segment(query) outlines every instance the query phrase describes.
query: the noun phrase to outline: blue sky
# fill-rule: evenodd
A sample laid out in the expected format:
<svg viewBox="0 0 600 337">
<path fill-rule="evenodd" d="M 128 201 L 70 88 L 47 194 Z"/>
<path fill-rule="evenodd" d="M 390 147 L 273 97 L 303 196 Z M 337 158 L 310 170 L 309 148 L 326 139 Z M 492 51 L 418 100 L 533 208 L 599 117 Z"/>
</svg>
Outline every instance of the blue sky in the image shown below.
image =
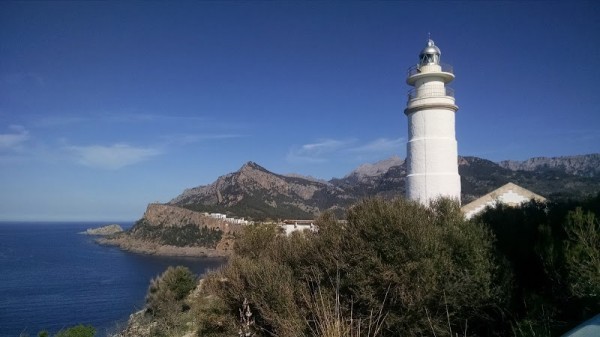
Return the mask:
<svg viewBox="0 0 600 337">
<path fill-rule="evenodd" d="M 211 183 L 219 176 L 236 170 L 250 159 L 277 173 L 298 173 L 325 179 L 343 176 L 362 163 L 379 161 L 393 155 L 406 156 L 407 120 L 403 113 L 409 88 L 405 83 L 406 69 L 415 63 L 429 33 L 442 51 L 442 61 L 454 66 L 456 79 L 453 83 L 459 108 L 456 119 L 459 153 L 495 160 L 594 153 L 600 152 L 600 42 L 600 4 L 580 1 L 431 2 L 124 2 L 0 2 L 0 220 L 133 220 L 141 217 L 148 202 L 166 202 L 186 188 Z"/>
</svg>

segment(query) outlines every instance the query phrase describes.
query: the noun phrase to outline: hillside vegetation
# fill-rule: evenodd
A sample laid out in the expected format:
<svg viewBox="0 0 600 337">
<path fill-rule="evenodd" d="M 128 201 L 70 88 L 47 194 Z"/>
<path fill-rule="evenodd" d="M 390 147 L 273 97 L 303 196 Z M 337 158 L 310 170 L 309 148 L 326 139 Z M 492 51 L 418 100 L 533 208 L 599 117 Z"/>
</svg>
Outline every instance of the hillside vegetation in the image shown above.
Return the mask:
<svg viewBox="0 0 600 337">
<path fill-rule="evenodd" d="M 195 256 L 229 256 L 234 251 L 225 267 L 206 276 L 193 292 L 189 286 L 189 271 L 168 270 L 150 286 L 146 310 L 132 316 L 129 328 L 119 336 L 399 336 L 557 336 L 600 310 L 600 225 L 596 216 L 600 213 L 600 194 L 590 198 L 600 190 L 600 155 L 532 159 L 524 162 L 503 162 L 499 164 L 477 157 L 458 157 L 464 204 L 509 182 L 518 184 L 548 198 L 548 203 L 531 202 L 520 208 L 502 206 L 465 221 L 457 203 L 441 199 L 428 207 L 403 199 L 407 163 L 398 158 L 360 167 L 343 178 L 324 181 L 308 177 L 275 174 L 249 161 L 239 171 L 220 177 L 212 184 L 188 189 L 167 204 L 150 204 L 141 220 L 128 232 L 103 241 L 133 251 L 155 254 Z M 319 231 L 283 236 L 275 225 L 238 225 L 215 219 L 202 213 L 216 211 L 232 216 L 260 219 L 316 219 Z M 187 285 L 185 296 L 172 297 L 182 274 Z"/>
<path fill-rule="evenodd" d="M 195 224 L 183 224 L 176 227 L 156 226 L 149 224 L 146 219 L 142 219 L 137 222 L 129 233 L 133 237 L 165 245 L 171 245 L 179 247 L 194 246 L 200 246 L 210 248 L 215 248 L 222 238 L 223 232 L 218 228 L 210 228 L 206 226 L 201 227 Z"/>
<path fill-rule="evenodd" d="M 164 316 L 150 306 L 141 315 L 144 326 L 154 328 L 123 336 L 453 336 L 557 336 L 600 311 L 600 225 L 595 214 L 600 214 L 600 195 L 582 202 L 566 202 L 543 204 L 532 202 L 521 208 L 500 207 L 486 212 L 476 219 L 465 221 L 456 203 L 440 199 L 429 208 L 401 199 L 390 201 L 378 198 L 361 201 L 348 210 L 347 222 L 340 222 L 329 212 L 318 218 L 318 233 L 295 233 L 290 236 L 281 235 L 273 225 L 248 226 L 236 241 L 234 254 L 223 268 L 207 275 L 190 294 Z M 162 276 L 164 280 L 177 278 Z"/>
</svg>

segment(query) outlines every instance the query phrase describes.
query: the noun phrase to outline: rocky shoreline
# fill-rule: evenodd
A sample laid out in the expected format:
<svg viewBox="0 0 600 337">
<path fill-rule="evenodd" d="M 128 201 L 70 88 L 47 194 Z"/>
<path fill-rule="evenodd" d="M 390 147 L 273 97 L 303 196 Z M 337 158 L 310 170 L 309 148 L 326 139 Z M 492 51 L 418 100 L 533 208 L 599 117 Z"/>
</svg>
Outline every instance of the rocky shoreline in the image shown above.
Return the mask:
<svg viewBox="0 0 600 337">
<path fill-rule="evenodd" d="M 191 257 L 229 257 L 231 250 L 226 250 L 191 246 L 181 247 L 170 245 L 164 245 L 153 242 L 149 242 L 129 237 L 122 235 L 118 236 L 99 238 L 95 241 L 99 244 L 103 245 L 116 246 L 123 250 L 140 254 L 164 256 Z"/>
</svg>

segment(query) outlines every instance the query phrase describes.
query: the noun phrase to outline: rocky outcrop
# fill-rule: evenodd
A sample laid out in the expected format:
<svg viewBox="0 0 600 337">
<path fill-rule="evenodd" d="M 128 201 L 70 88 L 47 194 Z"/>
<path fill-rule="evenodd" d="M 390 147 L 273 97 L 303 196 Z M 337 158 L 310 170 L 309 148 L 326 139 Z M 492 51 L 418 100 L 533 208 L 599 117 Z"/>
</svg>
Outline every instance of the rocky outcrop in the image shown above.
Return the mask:
<svg viewBox="0 0 600 337">
<path fill-rule="evenodd" d="M 499 165 L 510 170 L 515 171 L 519 170 L 524 171 L 556 170 L 573 175 L 587 177 L 596 177 L 600 175 L 600 154 L 589 154 L 585 155 L 570 156 L 558 157 L 537 157 L 522 161 L 507 160 L 499 162 Z"/>
<path fill-rule="evenodd" d="M 393 157 L 377 162 L 373 164 L 368 163 L 360 165 L 360 166 L 345 177 L 343 179 L 353 179 L 357 181 L 368 181 L 372 179 L 380 177 L 388 172 L 392 167 L 400 166 L 405 162 L 400 157 L 394 156 Z"/>
<path fill-rule="evenodd" d="M 213 229 L 218 229 L 224 232 L 229 232 L 238 230 L 240 226 L 235 226 L 222 220 L 212 218 L 203 213 L 172 205 L 152 203 L 148 205 L 143 217 L 148 226 L 173 227 L 180 227 L 184 225 L 192 224 L 202 227 L 207 227 Z"/>
<path fill-rule="evenodd" d="M 150 204 L 143 216 L 129 231 L 116 235 L 96 240 L 101 244 L 114 245 L 128 251 L 145 254 L 171 256 L 186 256 L 205 257 L 228 256 L 233 248 L 233 237 L 242 227 L 241 225 L 229 223 L 223 220 L 212 218 L 203 213 L 197 212 L 172 205 Z"/>
<path fill-rule="evenodd" d="M 95 228 L 89 228 L 85 231 L 80 233 L 81 234 L 97 236 L 105 236 L 112 235 L 123 232 L 123 228 L 120 225 L 116 224 L 109 224 L 111 225 L 106 225 L 101 227 Z"/>
</svg>

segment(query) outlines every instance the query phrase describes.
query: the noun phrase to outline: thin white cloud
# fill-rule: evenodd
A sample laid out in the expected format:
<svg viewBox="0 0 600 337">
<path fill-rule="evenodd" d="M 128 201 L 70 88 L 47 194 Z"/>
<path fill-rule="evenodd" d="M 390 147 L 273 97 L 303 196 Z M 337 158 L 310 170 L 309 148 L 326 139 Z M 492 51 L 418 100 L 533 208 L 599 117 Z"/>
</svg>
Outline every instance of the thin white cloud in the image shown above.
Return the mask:
<svg viewBox="0 0 600 337">
<path fill-rule="evenodd" d="M 345 140 L 325 139 L 317 142 L 303 145 L 299 148 L 297 152 L 304 155 L 317 156 L 326 154 L 334 152 L 344 147 L 349 145 L 352 141 Z"/>
<path fill-rule="evenodd" d="M 288 162 L 299 163 L 321 163 L 326 162 L 337 152 L 347 147 L 355 141 L 352 140 L 323 139 L 316 142 L 303 145 L 299 147 L 293 148 L 289 151 L 286 157 Z"/>
<path fill-rule="evenodd" d="M 30 138 L 29 133 L 25 128 L 19 125 L 12 125 L 8 127 L 12 132 L 0 134 L 0 150 L 17 150 Z"/>
<path fill-rule="evenodd" d="M 204 141 L 229 139 L 240 138 L 245 137 L 245 135 L 224 133 L 225 134 L 175 134 L 163 136 L 162 139 L 165 141 L 166 145 L 186 145 L 200 142 Z"/>
<path fill-rule="evenodd" d="M 191 123 L 210 122 L 204 117 L 198 116 L 166 115 L 142 113 L 104 113 L 90 113 L 66 114 L 50 116 L 40 115 L 34 115 L 31 124 L 37 127 L 43 127 L 47 128 L 58 127 L 68 125 L 90 123 L 158 123 L 171 122 Z"/>
<path fill-rule="evenodd" d="M 362 145 L 348 149 L 348 152 L 354 153 L 365 154 L 375 154 L 391 152 L 396 152 L 400 150 L 405 143 L 404 138 L 400 138 L 392 139 L 385 138 L 381 138 L 374 140 Z"/>
<path fill-rule="evenodd" d="M 390 139 L 386 138 L 380 138 L 362 143 L 356 140 L 347 140 L 325 139 L 312 143 L 310 143 L 291 149 L 286 156 L 287 161 L 293 163 L 324 163 L 333 160 L 338 160 L 342 158 L 356 160 L 363 160 L 371 158 L 397 154 L 402 152 L 405 141 L 403 138 Z"/>
<path fill-rule="evenodd" d="M 64 148 L 73 155 L 78 163 L 89 167 L 101 169 L 115 170 L 142 162 L 163 153 L 159 148 L 152 148 L 136 147 L 125 144 L 115 144 L 108 146 L 99 145 L 83 146 L 68 146 Z"/>
</svg>

